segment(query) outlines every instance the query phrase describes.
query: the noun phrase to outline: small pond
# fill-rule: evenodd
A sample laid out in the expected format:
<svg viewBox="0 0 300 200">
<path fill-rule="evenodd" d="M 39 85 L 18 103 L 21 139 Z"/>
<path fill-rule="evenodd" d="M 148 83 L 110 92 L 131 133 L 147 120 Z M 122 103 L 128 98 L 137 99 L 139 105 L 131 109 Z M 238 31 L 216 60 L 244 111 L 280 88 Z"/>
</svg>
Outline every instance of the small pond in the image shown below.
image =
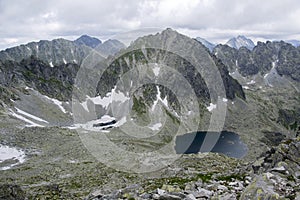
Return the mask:
<svg viewBox="0 0 300 200">
<path fill-rule="evenodd" d="M 247 153 L 248 149 L 247 145 L 243 143 L 239 135 L 233 132 L 223 131 L 221 133 L 211 132 L 204 132 L 199 132 L 189 133 L 182 135 L 176 137 L 176 144 L 175 149 L 177 154 L 191 154 L 201 152 L 208 152 L 208 150 L 202 149 L 200 147 L 207 146 L 211 147 L 210 152 L 220 153 L 230 157 L 239 158 L 244 157 Z M 205 144 L 204 142 L 205 139 Z"/>
</svg>

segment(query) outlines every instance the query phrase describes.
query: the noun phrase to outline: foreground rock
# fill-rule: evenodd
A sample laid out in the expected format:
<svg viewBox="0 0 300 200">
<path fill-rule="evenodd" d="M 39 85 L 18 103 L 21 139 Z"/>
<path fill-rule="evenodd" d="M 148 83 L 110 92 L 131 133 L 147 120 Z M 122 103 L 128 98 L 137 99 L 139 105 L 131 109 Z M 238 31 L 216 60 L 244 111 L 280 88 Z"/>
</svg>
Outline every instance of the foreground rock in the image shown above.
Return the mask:
<svg viewBox="0 0 300 200">
<path fill-rule="evenodd" d="M 86 199 L 90 200 L 111 199 L 116 199 L 120 198 L 127 199 L 158 199 L 171 200 L 184 199 L 188 200 L 203 199 L 225 199 L 229 200 L 238 199 L 246 200 L 255 199 L 299 199 L 300 185 L 300 138 L 294 139 L 286 140 L 277 147 L 272 148 L 259 159 L 261 161 L 259 166 L 255 163 L 245 166 L 240 166 L 239 173 L 227 176 L 223 176 L 219 173 L 202 175 L 197 178 L 188 180 L 180 176 L 162 180 L 170 183 L 165 184 L 151 191 L 147 191 L 147 185 L 143 184 L 115 191 L 108 194 L 100 190 L 89 195 Z M 188 168 L 183 168 L 183 172 L 187 174 L 185 177 L 189 175 L 197 176 Z M 157 180 L 148 181 L 148 183 L 154 182 L 159 183 Z"/>
</svg>

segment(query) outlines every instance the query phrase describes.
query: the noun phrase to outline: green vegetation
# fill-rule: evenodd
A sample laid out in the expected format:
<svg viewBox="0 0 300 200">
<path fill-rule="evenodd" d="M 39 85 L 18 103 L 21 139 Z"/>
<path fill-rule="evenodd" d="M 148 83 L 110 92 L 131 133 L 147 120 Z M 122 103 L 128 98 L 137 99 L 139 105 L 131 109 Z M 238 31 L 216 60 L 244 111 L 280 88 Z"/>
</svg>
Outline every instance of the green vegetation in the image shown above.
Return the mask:
<svg viewBox="0 0 300 200">
<path fill-rule="evenodd" d="M 36 75 L 29 70 L 25 70 L 27 71 L 23 72 L 23 74 L 25 77 L 25 78 L 29 80 L 36 77 Z"/>
<path fill-rule="evenodd" d="M 134 95 L 133 97 L 133 103 L 132 110 L 136 112 L 138 115 L 145 114 L 147 112 L 147 108 L 142 98 L 140 97 L 138 100 Z"/>
</svg>

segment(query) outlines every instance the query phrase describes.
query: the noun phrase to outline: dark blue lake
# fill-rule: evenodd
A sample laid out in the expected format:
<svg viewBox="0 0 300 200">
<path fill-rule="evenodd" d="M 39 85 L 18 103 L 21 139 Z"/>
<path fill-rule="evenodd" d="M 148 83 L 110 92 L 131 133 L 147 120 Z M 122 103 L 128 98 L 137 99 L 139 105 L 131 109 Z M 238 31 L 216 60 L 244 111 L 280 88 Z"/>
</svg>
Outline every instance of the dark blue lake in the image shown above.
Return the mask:
<svg viewBox="0 0 300 200">
<path fill-rule="evenodd" d="M 227 156 L 236 158 L 240 158 L 244 157 L 247 153 L 248 149 L 247 145 L 243 143 L 239 135 L 233 132 L 223 131 L 221 133 L 211 132 L 206 132 L 202 131 L 204 132 L 199 132 L 189 133 L 182 135 L 176 137 L 176 143 L 175 147 L 176 153 L 181 154 L 191 154 L 201 152 L 209 152 L 207 151 L 223 154 Z M 209 151 L 205 147 L 203 151 L 203 146 L 210 146 Z M 211 139 L 216 138 L 218 139 Z"/>
</svg>

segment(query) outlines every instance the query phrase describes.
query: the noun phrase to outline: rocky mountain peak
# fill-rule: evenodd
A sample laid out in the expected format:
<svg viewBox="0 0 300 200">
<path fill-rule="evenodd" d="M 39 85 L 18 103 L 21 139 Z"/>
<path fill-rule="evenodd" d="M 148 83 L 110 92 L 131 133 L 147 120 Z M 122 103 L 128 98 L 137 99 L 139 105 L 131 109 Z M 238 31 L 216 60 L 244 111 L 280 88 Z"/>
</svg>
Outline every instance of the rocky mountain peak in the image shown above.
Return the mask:
<svg viewBox="0 0 300 200">
<path fill-rule="evenodd" d="M 231 47 L 238 49 L 243 46 L 249 49 L 250 50 L 252 50 L 253 49 L 255 45 L 253 41 L 251 39 L 244 37 L 246 36 L 239 35 L 239 36 L 235 38 L 231 38 L 226 44 Z"/>
<path fill-rule="evenodd" d="M 90 47 L 93 48 L 97 47 L 98 45 L 102 43 L 101 40 L 97 39 L 97 38 L 86 35 L 83 35 L 81 36 L 73 42 L 75 42 L 75 44 L 81 45 L 85 45 Z"/>
<path fill-rule="evenodd" d="M 198 62 L 193 59 L 192 53 L 198 52 L 197 57 L 202 57 L 205 59 L 210 56 L 210 55 L 202 44 L 198 42 L 191 38 L 181 34 L 175 31 L 170 28 L 168 28 L 162 32 L 154 35 L 149 35 L 141 37 L 134 41 L 126 50 L 128 52 L 132 51 L 135 55 L 136 61 L 138 57 L 142 60 L 153 55 L 160 55 L 159 58 L 165 58 L 160 61 L 173 63 L 172 66 L 176 66 L 185 78 L 194 86 L 196 91 L 196 95 L 200 98 L 207 99 L 208 97 L 208 93 L 207 88 L 203 79 L 199 78 L 196 70 L 192 63 L 187 62 L 187 60 L 193 60 L 190 62 Z M 221 77 L 224 83 L 227 98 L 232 99 L 238 96 L 244 99 L 244 95 L 243 91 L 238 83 L 230 77 L 224 65 L 216 60 L 214 62 L 220 72 Z M 179 67 L 174 64 L 180 60 L 186 64 Z M 142 49 L 145 48 L 151 49 L 147 52 L 134 51 L 137 49 Z M 211 63 L 206 62 L 206 66 L 210 66 Z M 194 80 L 195 76 L 196 77 L 202 80 Z M 199 83 L 199 85 L 194 85 L 195 82 Z M 202 73 L 201 76 L 204 76 Z M 205 76 L 207 77 L 210 75 Z"/>
</svg>

